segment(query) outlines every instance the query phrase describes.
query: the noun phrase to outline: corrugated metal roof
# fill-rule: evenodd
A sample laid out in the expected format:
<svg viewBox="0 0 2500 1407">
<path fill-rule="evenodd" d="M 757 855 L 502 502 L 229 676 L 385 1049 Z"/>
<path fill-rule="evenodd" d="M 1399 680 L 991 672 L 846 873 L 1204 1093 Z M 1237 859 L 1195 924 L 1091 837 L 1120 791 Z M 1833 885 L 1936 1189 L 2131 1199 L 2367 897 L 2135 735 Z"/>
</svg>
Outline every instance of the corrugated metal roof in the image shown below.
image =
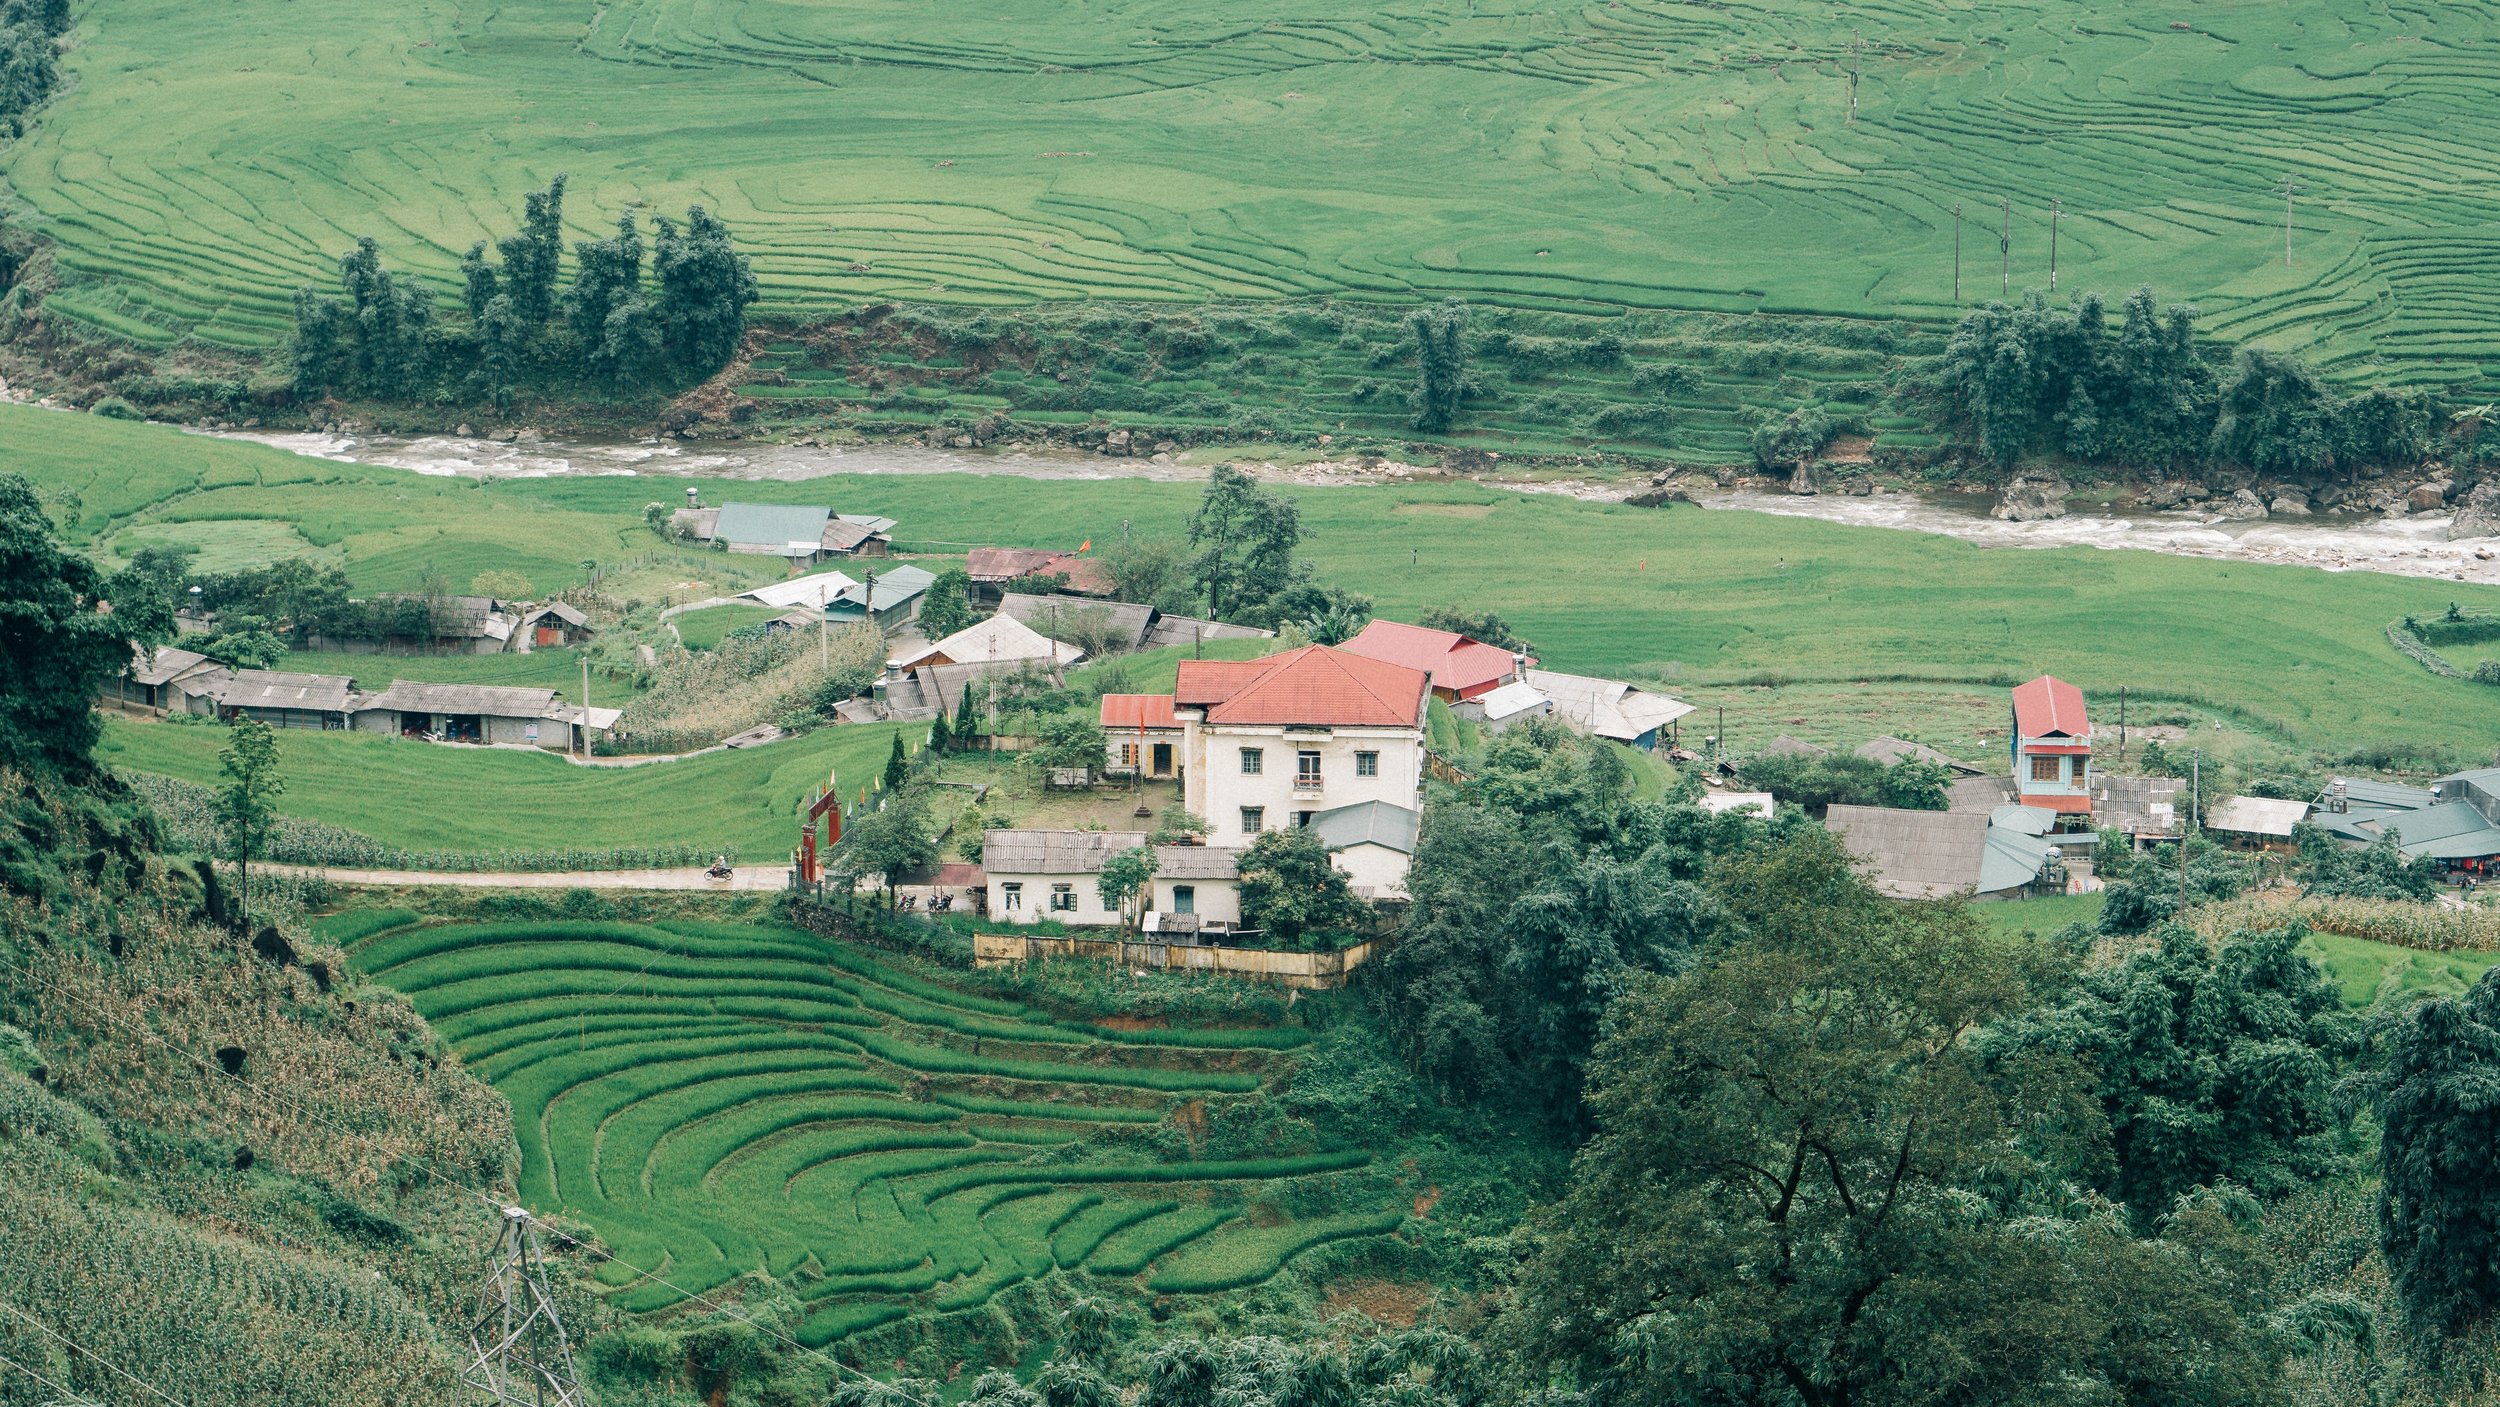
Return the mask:
<svg viewBox="0 0 2500 1407">
<path fill-rule="evenodd" d="M 1007 592 L 1003 594 L 1000 610 L 1047 634 L 1060 626 L 1061 621 L 1101 621 L 1105 634 L 1111 635 L 1127 648 L 1135 648 L 1144 640 L 1154 616 L 1151 606 L 1078 597 Z"/>
<path fill-rule="evenodd" d="M 564 602 L 551 602 L 533 609 L 524 619 L 524 623 L 535 623 L 539 618 L 552 615 L 571 626 L 579 627 L 587 625 L 587 618 L 584 613 Z"/>
<path fill-rule="evenodd" d="M 429 714 L 459 714 L 536 719 L 555 717 L 557 701 L 553 690 L 394 680 L 387 690 L 357 702 L 356 711 L 381 710 Z"/>
<path fill-rule="evenodd" d="M 1511 652 L 1456 633 L 1376 618 L 1342 646 L 1345 651 L 1371 659 L 1427 671 L 1434 688 L 1461 693 L 1510 676 L 1520 667 Z"/>
<path fill-rule="evenodd" d="M 966 573 L 974 582 L 992 584 L 1011 581 L 1032 573 L 1059 556 L 1056 551 L 1036 549 L 993 548 L 975 548 L 967 554 Z"/>
<path fill-rule="evenodd" d="M 2208 809 L 2205 821 L 2205 829 L 2241 834 L 2288 837 L 2309 812 L 2309 804 L 2301 801 L 2235 795 Z"/>
<path fill-rule="evenodd" d="M 223 706 L 247 709 L 257 708 L 341 712 L 348 710 L 353 694 L 352 679 L 340 676 L 246 669 L 233 672 L 210 697 Z"/>
<path fill-rule="evenodd" d="M 721 505 L 714 526 L 714 538 L 735 545 L 767 547 L 778 551 L 793 543 L 821 543 L 831 513 L 828 507 L 731 502 Z"/>
<path fill-rule="evenodd" d="M 987 875 L 1066 875 L 1098 873 L 1108 857 L 1146 844 L 1147 836 L 1142 832 L 1000 829 L 984 831 L 981 863 Z"/>
<path fill-rule="evenodd" d="M 1275 631 L 1166 614 L 1158 617 L 1143 643 L 1143 648 L 1160 648 L 1193 644 L 1200 641 L 1241 638 L 1273 638 Z"/>
<path fill-rule="evenodd" d="M 1217 697 L 1208 697 L 1206 721 L 1216 724 L 1338 726 L 1419 726 L 1430 677 L 1422 670 L 1368 658 L 1328 646 L 1314 645 L 1253 661 L 1254 673 L 1233 668 L 1211 673 L 1203 667 L 1216 662 L 1182 661 L 1176 695 L 1184 702 L 1195 702 L 1209 692 L 1205 681 L 1218 672 L 1232 687 Z"/>
<path fill-rule="evenodd" d="M 745 597 L 772 606 L 785 608 L 801 606 L 814 607 L 840 599 L 844 593 L 855 589 L 860 583 L 842 571 L 834 570 L 809 574 L 776 582 L 741 593 Z"/>
<path fill-rule="evenodd" d="M 1158 878 L 1190 880 L 1238 878 L 1238 850 L 1219 847 L 1181 845 L 1167 845 L 1155 847 Z"/>
<path fill-rule="evenodd" d="M 867 573 L 873 580 L 874 601 L 867 608 L 876 611 L 892 609 L 924 593 L 934 583 L 935 575 L 920 567 L 905 565 L 881 572 Z M 868 583 L 859 583 L 837 594 L 836 601 L 859 606 L 870 591 Z"/>
<path fill-rule="evenodd" d="M 1869 864 L 1869 881 L 1878 892 L 1896 898 L 1939 898 L 1965 891 L 1992 893 L 2023 887 L 2035 881 L 2055 849 L 2046 839 L 1992 823 L 1991 817 L 1973 812 L 1941 812 L 1835 805 L 1827 809 L 1826 824 L 1852 853 Z"/>
<path fill-rule="evenodd" d="M 1760 756 L 1797 755 L 1812 758 L 1829 757 L 1831 749 L 1780 733 L 1756 752 Z"/>
<path fill-rule="evenodd" d="M 142 685 L 161 685 L 184 673 L 204 666 L 217 667 L 215 662 L 204 655 L 170 646 L 160 646 L 150 651 L 134 645 L 130 677 L 134 683 Z"/>
<path fill-rule="evenodd" d="M 1472 701 L 1482 708 L 1485 719 L 1490 722 L 1500 722 L 1532 713 L 1550 714 L 1555 711 L 1554 701 L 1532 684 L 1524 680 L 1515 680 L 1485 693 Z"/>
<path fill-rule="evenodd" d="M 1692 705 L 1665 695 L 1648 692 L 1622 681 L 1533 669 L 1526 671 L 1525 680 L 1554 703 L 1554 714 L 1582 733 L 1631 743 L 1693 712 Z"/>
<path fill-rule="evenodd" d="M 2390 814 L 2381 819 L 2364 823 L 2364 828 L 2378 835 L 2396 835 L 2398 850 L 2410 857 L 2426 856 L 2440 860 L 2474 859 L 2500 855 L 2500 832 L 2469 802 L 2453 801 L 2416 811 Z"/>
<path fill-rule="evenodd" d="M 2026 738 L 2066 737 L 2079 739 L 2090 737 L 2091 729 L 2081 692 L 2077 687 L 2051 676 L 2044 675 L 2016 687 L 2012 692 L 2016 728 Z"/>
<path fill-rule="evenodd" d="M 1946 789 L 1947 809 L 1951 811 L 1987 813 L 1999 806 L 2013 802 L 2016 794 L 2012 780 L 2004 776 L 1980 775 L 1959 777 L 1948 783 Z"/>
<path fill-rule="evenodd" d="M 2096 773 L 2090 779 L 2097 824 L 2138 836 L 2176 836 L 2180 827 L 2178 796 L 2187 784 L 2179 778 Z"/>
<path fill-rule="evenodd" d="M 1933 748 L 1891 735 L 1884 735 L 1870 740 L 1854 750 L 1856 756 L 1891 766 L 1905 759 L 1913 759 L 1951 768 L 1960 766 L 1953 759 Z"/>
<path fill-rule="evenodd" d="M 1069 665 L 1084 659 L 1084 651 L 1074 646 L 1048 639 L 1011 616 L 995 615 L 926 647 L 922 652 L 895 661 L 905 668 L 917 667 L 921 662 L 940 659 L 957 664 L 1034 660 Z"/>
<path fill-rule="evenodd" d="M 1312 815 L 1306 826 L 1332 851 L 1363 844 L 1375 844 L 1411 856 L 1415 851 L 1421 818 L 1417 811 L 1388 802 L 1375 800 L 1320 811 Z"/>
</svg>

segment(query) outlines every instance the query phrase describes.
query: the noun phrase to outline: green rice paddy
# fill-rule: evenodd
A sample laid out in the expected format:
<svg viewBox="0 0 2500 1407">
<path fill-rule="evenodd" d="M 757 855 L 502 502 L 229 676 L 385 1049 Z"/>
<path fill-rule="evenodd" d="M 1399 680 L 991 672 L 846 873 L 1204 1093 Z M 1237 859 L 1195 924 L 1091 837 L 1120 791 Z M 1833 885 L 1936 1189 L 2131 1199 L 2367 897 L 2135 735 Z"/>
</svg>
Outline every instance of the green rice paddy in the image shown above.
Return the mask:
<svg viewBox="0 0 2500 1407">
<path fill-rule="evenodd" d="M 55 312 L 151 344 L 272 345 L 285 331 L 288 297 L 362 233 L 448 292 L 460 250 L 511 230 L 523 191 L 569 171 L 574 231 L 591 236 L 627 204 L 713 206 L 754 253 L 769 312 L 797 313 L 890 298 L 991 303 L 1095 297 L 1194 300 L 1339 292 L 1396 299 L 1450 293 L 1525 304 L 1938 315 L 1952 307 L 1957 228 L 1966 301 L 1999 291 L 2000 198 L 2012 201 L 2011 286 L 2047 287 L 2054 196 L 2060 287 L 2122 290 L 2144 280 L 2205 304 L 2217 333 L 2306 347 L 2333 363 L 2382 358 L 2397 379 L 2481 379 L 2500 358 L 2484 155 L 2500 135 L 2494 14 L 2462 0 L 2317 10 L 2240 0 L 2063 7 L 2040 0 L 1693 5 L 1637 0 L 1558 8 L 1525 0 L 1453 0 L 1361 11 L 1297 0 L 1245 10 L 1204 0 L 1079 7 L 1005 0 L 970 11 L 878 3 L 533 0 L 452 10 L 301 0 L 209 26 L 174 0 L 102 0 L 81 11 L 69 88 L 8 158 L 7 177 L 80 283 L 51 302 Z M 2288 267 L 2279 181 L 2298 182 Z"/>
<path fill-rule="evenodd" d="M 754 1272 L 788 1282 L 808 1309 L 799 1337 L 820 1345 L 906 1317 L 974 1310 L 1013 1285 L 1053 1274 L 1079 1275 L 1111 1289 L 1203 1294 L 1259 1284 L 1312 1246 L 1397 1230 L 1399 1193 L 1366 1176 L 1370 1153 L 1341 1147 L 1254 1158 L 1193 1157 L 1171 1132 L 1173 1116 L 1214 1101 L 1253 1099 L 1291 1067 L 1294 1028 L 1116 1031 L 942 986 L 826 940 L 779 928 L 701 924 L 553 923 L 409 927 L 399 913 L 337 927 L 359 969 L 405 994 L 470 1068 L 512 1101 L 521 1156 L 520 1197 L 535 1210 L 586 1222 L 614 1256 L 597 1274 L 599 1290 L 626 1312 L 663 1311 Z M 1292 1217 L 1284 1205 L 1297 1196 L 1353 1199 L 1331 1215 Z"/>
</svg>

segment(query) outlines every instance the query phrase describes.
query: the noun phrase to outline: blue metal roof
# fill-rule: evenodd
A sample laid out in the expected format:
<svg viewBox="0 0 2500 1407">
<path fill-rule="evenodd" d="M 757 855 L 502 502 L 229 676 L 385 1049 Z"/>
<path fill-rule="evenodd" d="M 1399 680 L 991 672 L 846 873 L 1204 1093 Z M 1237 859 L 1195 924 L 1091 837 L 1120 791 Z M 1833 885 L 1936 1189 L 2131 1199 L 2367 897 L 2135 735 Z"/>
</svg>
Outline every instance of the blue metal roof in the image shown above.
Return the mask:
<svg viewBox="0 0 2500 1407">
<path fill-rule="evenodd" d="M 831 515 L 829 508 L 732 502 L 722 505 L 714 530 L 716 539 L 735 545 L 762 546 L 778 550 L 795 543 L 820 544 Z"/>
</svg>

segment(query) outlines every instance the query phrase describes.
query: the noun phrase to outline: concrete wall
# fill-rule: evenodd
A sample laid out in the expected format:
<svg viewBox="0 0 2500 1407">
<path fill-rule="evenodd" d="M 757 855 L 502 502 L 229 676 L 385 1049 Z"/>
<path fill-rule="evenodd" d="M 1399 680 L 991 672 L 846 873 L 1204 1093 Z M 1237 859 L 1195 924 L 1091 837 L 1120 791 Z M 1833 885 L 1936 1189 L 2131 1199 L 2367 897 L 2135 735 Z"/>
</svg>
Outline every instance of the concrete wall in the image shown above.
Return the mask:
<svg viewBox="0 0 2500 1407">
<path fill-rule="evenodd" d="M 1116 926 L 1124 921 L 1117 911 L 1102 905 L 1098 890 L 1098 875 L 1090 873 L 1052 875 L 1030 874 L 1001 875 L 994 872 L 987 876 L 987 915 L 995 922 L 1024 924 L 1053 921 L 1073 926 Z M 1074 910 L 1055 910 L 1049 907 L 1054 886 L 1063 884 L 1071 887 L 1077 906 Z M 1008 907 L 1006 885 L 1021 885 L 1020 899 L 1016 907 Z"/>
<path fill-rule="evenodd" d="M 1241 807 L 1261 807 L 1263 830 L 1290 827 L 1295 812 L 1326 810 L 1375 799 L 1418 809 L 1425 742 L 1421 730 L 1397 728 L 1343 728 L 1289 731 L 1280 726 L 1212 725 L 1194 722 L 1187 728 L 1185 805 L 1214 826 L 1209 843 L 1239 848 L 1256 837 L 1242 829 Z M 1320 753 L 1321 784 L 1313 789 L 1296 786 L 1296 754 L 1305 749 Z M 1254 776 L 1243 774 L 1241 755 L 1245 748 L 1261 749 L 1262 771 Z M 1358 777 L 1356 752 L 1378 753 L 1378 775 Z"/>
<path fill-rule="evenodd" d="M 1366 943 L 1335 953 L 1287 953 L 1223 946 L 1198 946 L 1066 937 L 1059 938 L 984 933 L 974 935 L 975 967 L 988 968 L 1035 959 L 1086 958 L 1131 967 L 1210 972 L 1306 989 L 1326 989 L 1343 986 L 1349 973 L 1372 957 L 1376 944 Z"/>
<path fill-rule="evenodd" d="M 1167 914 L 1178 912 L 1173 892 L 1178 885 L 1194 887 L 1193 912 L 1205 921 L 1236 925 L 1240 923 L 1239 883 L 1237 879 L 1207 878 L 1172 878 L 1158 875 L 1153 882 L 1153 909 Z"/>
<path fill-rule="evenodd" d="M 1332 853 L 1331 864 L 1347 876 L 1350 884 L 1369 890 L 1372 899 L 1402 900 L 1406 898 L 1405 880 L 1412 858 L 1405 853 L 1377 844 L 1366 843 L 1345 848 Z"/>
</svg>

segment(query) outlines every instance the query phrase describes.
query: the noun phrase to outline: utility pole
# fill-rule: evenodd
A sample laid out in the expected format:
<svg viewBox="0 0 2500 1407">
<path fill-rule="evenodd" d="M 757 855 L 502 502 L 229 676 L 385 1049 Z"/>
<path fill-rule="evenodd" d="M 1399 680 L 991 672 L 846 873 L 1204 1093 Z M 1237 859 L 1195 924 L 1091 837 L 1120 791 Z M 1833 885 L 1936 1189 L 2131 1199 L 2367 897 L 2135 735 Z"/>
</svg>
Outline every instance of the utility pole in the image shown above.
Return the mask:
<svg viewBox="0 0 2500 1407">
<path fill-rule="evenodd" d="M 588 1407 L 573 1365 L 570 1343 L 555 1308 L 542 1258 L 532 1239 L 530 1214 L 520 1207 L 507 1207 L 469 1334 L 470 1356 L 461 1380 L 498 1403 L 544 1407 Z"/>
<path fill-rule="evenodd" d="M 820 670 L 827 667 L 829 659 L 829 605 L 827 585 L 820 581 L 818 594 L 819 600 L 819 618 Z"/>
<path fill-rule="evenodd" d="M 1852 54 L 1847 87 L 1847 112 L 1845 125 L 1853 125 L 1857 111 L 1863 41 L 1861 32 L 1853 27 Z"/>
<path fill-rule="evenodd" d="M 582 714 L 580 726 L 581 750 L 585 761 L 590 754 L 591 732 L 589 677 L 589 663 L 586 653 L 580 658 L 581 674 L 581 702 Z"/>
<path fill-rule="evenodd" d="M 2003 223 L 2000 241 L 2001 259 L 2001 297 L 2010 299 L 2010 197 L 2001 197 Z"/>
<path fill-rule="evenodd" d="M 1953 303 L 1958 307 L 1962 300 L 1963 226 L 1963 204 L 1957 200 L 1953 208 L 1955 224 L 1953 279 Z"/>
<path fill-rule="evenodd" d="M 2128 697 L 2128 687 L 2122 685 L 2119 718 L 2119 757 L 2121 766 L 2125 765 L 2128 741 L 2127 717 Z"/>
<path fill-rule="evenodd" d="M 2284 227 L 2285 265 L 2290 268 L 2292 261 L 2293 198 L 2299 186 L 2291 176 L 2287 174 L 2281 179 L 2280 188 L 2285 200 L 2285 223 Z"/>
<path fill-rule="evenodd" d="M 2053 197 L 2051 202 L 2052 238 L 2049 266 L 2049 290 L 2053 295 L 2058 285 L 2057 263 L 2059 226 L 2062 204 L 2059 198 Z"/>
</svg>

